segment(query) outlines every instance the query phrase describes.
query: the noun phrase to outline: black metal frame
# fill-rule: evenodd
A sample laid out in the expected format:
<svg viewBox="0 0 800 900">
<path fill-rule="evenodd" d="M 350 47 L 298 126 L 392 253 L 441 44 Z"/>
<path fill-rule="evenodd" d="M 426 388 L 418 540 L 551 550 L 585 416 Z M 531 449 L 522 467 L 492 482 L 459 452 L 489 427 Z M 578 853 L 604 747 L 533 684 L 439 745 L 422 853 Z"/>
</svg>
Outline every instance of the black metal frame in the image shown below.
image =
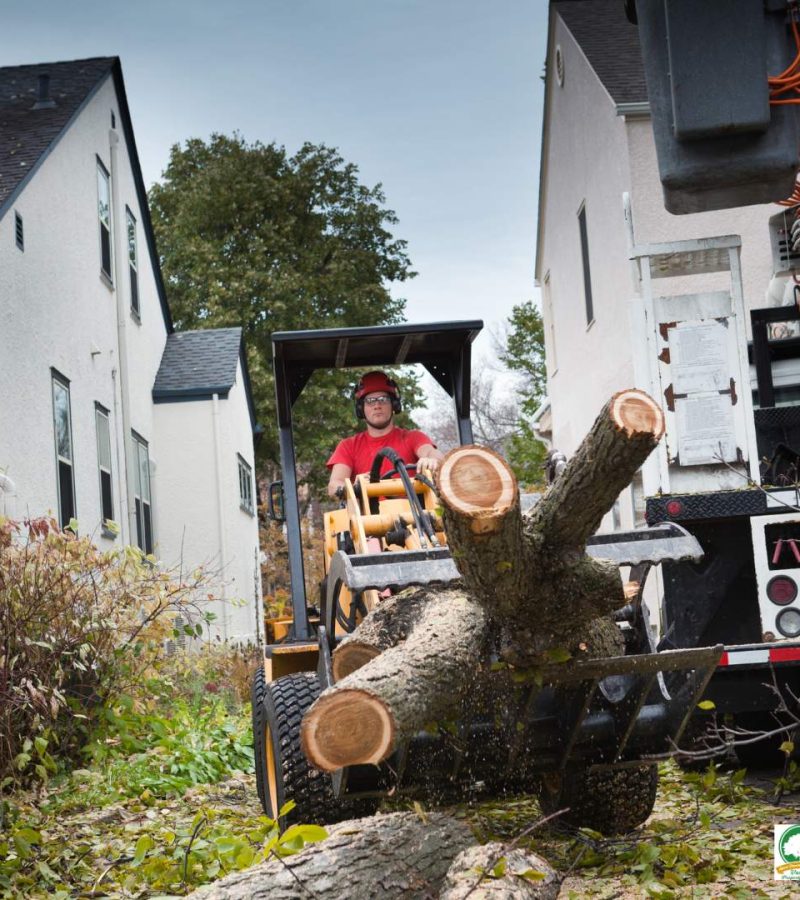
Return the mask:
<svg viewBox="0 0 800 900">
<path fill-rule="evenodd" d="M 288 642 L 308 642 L 311 638 L 305 592 L 294 442 L 292 426 L 292 408 L 314 372 L 320 369 L 371 367 L 411 364 L 422 364 L 454 401 L 460 444 L 473 442 L 470 412 L 471 345 L 484 325 L 480 320 L 445 323 L 392 325 L 388 326 L 280 332 L 272 334 L 273 355 L 281 463 L 284 487 L 284 513 L 286 522 L 293 616 L 293 627 Z"/>
<path fill-rule="evenodd" d="M 769 340 L 767 324 L 777 322 L 796 321 L 800 320 L 800 310 L 796 305 L 788 306 L 759 308 L 750 311 L 753 337 L 752 350 L 752 360 L 756 369 L 759 404 L 762 408 L 775 406 L 775 398 L 772 371 L 772 360 L 782 358 L 797 358 L 800 354 L 800 338 L 791 338 L 774 341 Z"/>
</svg>

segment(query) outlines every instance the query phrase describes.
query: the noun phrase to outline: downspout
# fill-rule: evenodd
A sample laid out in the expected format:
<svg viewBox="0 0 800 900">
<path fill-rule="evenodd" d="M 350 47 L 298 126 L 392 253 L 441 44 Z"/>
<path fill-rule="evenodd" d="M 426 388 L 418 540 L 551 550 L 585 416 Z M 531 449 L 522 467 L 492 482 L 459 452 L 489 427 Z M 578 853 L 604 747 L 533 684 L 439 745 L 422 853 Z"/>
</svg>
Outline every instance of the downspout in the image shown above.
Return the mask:
<svg viewBox="0 0 800 900">
<path fill-rule="evenodd" d="M 121 441 L 122 447 L 122 467 L 121 476 L 125 489 L 120 496 L 120 521 L 123 545 L 135 543 L 136 531 L 133 474 L 131 463 L 131 431 L 128 356 L 126 333 L 128 312 L 126 306 L 127 291 L 121 291 L 120 263 L 125 257 L 122 241 L 123 229 L 120 217 L 120 194 L 118 180 L 118 164 L 119 134 L 112 128 L 109 133 L 112 218 L 114 258 L 113 262 L 114 280 L 114 291 L 116 300 L 120 398 L 122 429 Z"/>
<path fill-rule="evenodd" d="M 227 562 L 226 553 L 226 535 L 223 500 L 224 496 L 222 480 L 222 460 L 220 426 L 219 393 L 214 393 L 212 397 L 212 415 L 215 457 L 215 476 L 217 491 L 219 547 L 219 556 L 221 572 L 220 577 L 220 599 L 222 603 L 222 624 L 223 640 L 227 642 L 228 638 L 228 617 L 226 579 Z"/>
<path fill-rule="evenodd" d="M 0 502 L 0 514 L 8 518 L 13 518 L 15 511 L 14 509 L 7 509 L 6 504 L 10 504 L 16 496 L 16 486 L 12 479 L 8 476 L 0 473 Z"/>
</svg>

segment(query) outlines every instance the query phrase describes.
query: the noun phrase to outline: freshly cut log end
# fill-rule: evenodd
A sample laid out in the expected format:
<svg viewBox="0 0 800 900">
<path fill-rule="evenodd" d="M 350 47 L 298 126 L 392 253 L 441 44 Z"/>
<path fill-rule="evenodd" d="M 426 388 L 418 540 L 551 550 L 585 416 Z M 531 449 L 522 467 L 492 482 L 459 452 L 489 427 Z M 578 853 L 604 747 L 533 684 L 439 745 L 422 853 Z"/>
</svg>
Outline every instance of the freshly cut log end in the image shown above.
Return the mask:
<svg viewBox="0 0 800 900">
<path fill-rule="evenodd" d="M 395 728 L 394 721 L 386 705 L 377 697 L 363 690 L 342 688 L 322 695 L 308 712 L 303 720 L 301 728 L 301 747 L 312 765 L 324 771 L 333 772 L 347 765 L 360 764 L 377 764 L 390 753 L 395 741 Z"/>
<path fill-rule="evenodd" d="M 379 655 L 381 651 L 377 647 L 355 641 L 350 641 L 345 645 L 340 645 L 333 654 L 332 661 L 332 669 L 334 682 L 338 682 L 351 673 L 357 670 Z"/>
<path fill-rule="evenodd" d="M 662 437 L 665 427 L 664 415 L 661 409 L 649 395 L 637 389 L 629 389 L 615 394 L 612 398 L 610 404 L 610 415 L 616 426 L 630 437 L 636 434 L 651 434 L 656 442 Z"/>
<path fill-rule="evenodd" d="M 514 473 L 502 457 L 487 448 L 474 445 L 467 445 L 451 451 L 447 454 L 437 474 L 437 489 L 439 497 L 448 508 L 471 519 L 471 527 L 474 533 L 490 532 L 494 530 L 494 523 L 502 519 L 517 503 L 518 494 L 517 483 Z"/>
</svg>

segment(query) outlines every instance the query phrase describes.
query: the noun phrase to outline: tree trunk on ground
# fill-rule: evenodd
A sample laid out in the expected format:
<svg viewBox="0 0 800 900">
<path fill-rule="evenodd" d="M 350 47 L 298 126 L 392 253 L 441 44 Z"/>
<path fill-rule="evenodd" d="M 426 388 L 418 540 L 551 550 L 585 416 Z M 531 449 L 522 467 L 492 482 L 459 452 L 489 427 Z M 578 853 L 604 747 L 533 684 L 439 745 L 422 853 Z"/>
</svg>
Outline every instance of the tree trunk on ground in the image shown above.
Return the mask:
<svg viewBox="0 0 800 900">
<path fill-rule="evenodd" d="M 400 739 L 414 734 L 440 717 L 446 717 L 473 688 L 480 675 L 481 661 L 485 659 L 488 627 L 486 614 L 480 605 L 460 591 L 444 590 L 427 594 L 427 601 L 420 605 L 420 614 L 415 628 L 404 642 L 388 649 L 323 693 L 308 711 L 303 721 L 301 735 L 303 750 L 314 766 L 327 771 L 358 763 L 378 763 L 391 753 Z"/>
<path fill-rule="evenodd" d="M 329 829 L 329 837 L 323 842 L 310 845 L 297 854 L 280 860 L 272 860 L 226 877 L 191 894 L 192 900 L 301 900 L 306 897 L 321 900 L 338 900 L 345 896 L 353 900 L 436 897 L 452 862 L 461 851 L 474 844 L 474 838 L 465 823 L 445 815 L 429 814 L 424 822 L 417 814 L 397 812 L 344 822 Z"/>
<path fill-rule="evenodd" d="M 547 862 L 533 853 L 519 849 L 506 849 L 501 843 L 494 842 L 483 845 L 476 845 L 461 852 L 450 866 L 438 900 L 528 900 L 555 900 L 559 892 L 560 884 L 554 871 Z"/>
<path fill-rule="evenodd" d="M 465 591 L 451 589 L 418 597 L 420 610 L 410 610 L 410 621 L 416 621 L 408 637 L 368 661 L 323 693 L 307 712 L 302 727 L 303 748 L 312 764 L 327 771 L 358 763 L 378 763 L 390 754 L 398 742 L 438 719 L 457 717 L 464 697 L 474 690 L 489 669 L 489 646 L 515 667 L 543 667 L 557 657 L 588 658 L 618 655 L 623 651 L 619 630 L 607 614 L 627 602 L 617 565 L 585 556 L 585 542 L 660 439 L 664 426 L 663 413 L 646 394 L 633 390 L 617 393 L 606 405 L 572 460 L 529 517 L 521 517 L 516 479 L 505 461 L 489 450 L 469 445 L 448 453 L 436 477 L 450 549 L 463 578 Z M 366 646 L 376 648 L 389 631 L 381 621 L 370 625 L 365 619 Z M 352 637 L 355 645 L 359 639 L 360 625 Z"/>
</svg>

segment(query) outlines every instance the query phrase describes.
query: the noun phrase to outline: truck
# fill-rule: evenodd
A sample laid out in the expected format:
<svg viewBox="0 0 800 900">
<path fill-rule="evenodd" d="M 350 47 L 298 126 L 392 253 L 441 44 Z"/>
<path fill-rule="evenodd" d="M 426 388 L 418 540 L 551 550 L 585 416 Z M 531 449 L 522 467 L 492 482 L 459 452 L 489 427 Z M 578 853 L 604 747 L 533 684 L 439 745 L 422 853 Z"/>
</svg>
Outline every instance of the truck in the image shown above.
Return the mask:
<svg viewBox="0 0 800 900">
<path fill-rule="evenodd" d="M 792 720 L 782 709 L 795 708 L 800 686 L 800 398 L 784 385 L 795 382 L 800 371 L 799 305 L 747 309 L 742 286 L 739 235 L 726 235 L 656 244 L 636 243 L 628 195 L 622 198 L 637 299 L 630 304 L 636 384 L 660 400 L 666 419 L 666 437 L 642 470 L 646 524 L 679 523 L 697 539 L 703 550 L 702 560 L 666 561 L 661 569 L 658 599 L 659 650 L 724 644 L 725 650 L 706 690 L 704 706 L 713 708 L 718 725 L 728 723 L 738 756 L 745 765 L 772 764 L 786 758 L 780 749 Z M 775 272 L 790 273 L 799 256 L 791 245 L 797 209 L 775 214 L 769 222 Z M 662 297 L 657 286 L 665 277 L 676 292 Z M 708 275 L 723 280 L 723 289 L 708 290 Z"/>
</svg>

